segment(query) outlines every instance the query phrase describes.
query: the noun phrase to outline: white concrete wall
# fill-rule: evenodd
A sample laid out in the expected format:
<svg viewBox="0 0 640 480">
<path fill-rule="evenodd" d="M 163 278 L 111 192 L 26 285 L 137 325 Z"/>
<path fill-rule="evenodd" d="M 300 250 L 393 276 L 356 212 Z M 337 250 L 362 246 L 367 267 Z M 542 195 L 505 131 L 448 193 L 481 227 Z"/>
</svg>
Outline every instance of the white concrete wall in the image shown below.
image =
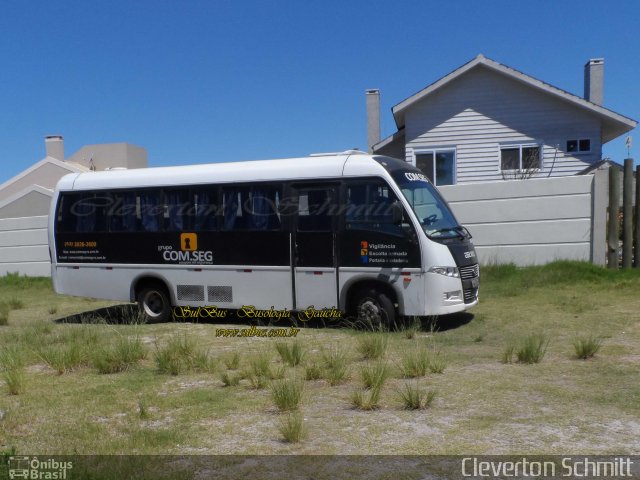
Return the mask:
<svg viewBox="0 0 640 480">
<path fill-rule="evenodd" d="M 50 260 L 48 250 L 47 223 L 48 216 L 41 216 L 5 219 L 0 219 L 0 275 L 17 272 L 22 275 L 37 276 L 50 276 Z"/>
<path fill-rule="evenodd" d="M 603 232 L 593 232 L 593 210 L 600 216 L 607 213 L 600 206 L 594 207 L 593 199 L 594 175 L 554 178 L 488 182 L 440 187 L 440 191 L 449 203 L 459 221 L 470 230 L 481 263 L 514 263 L 519 266 L 548 263 L 555 260 L 564 259 L 600 262 L 600 256 L 594 257 L 593 252 L 599 251 L 601 241 L 604 253 Z M 596 222 L 596 229 L 603 229 L 601 222 Z M 597 248 L 591 249 L 594 241 L 598 243 Z M 596 195 L 604 200 L 607 195 Z"/>
</svg>

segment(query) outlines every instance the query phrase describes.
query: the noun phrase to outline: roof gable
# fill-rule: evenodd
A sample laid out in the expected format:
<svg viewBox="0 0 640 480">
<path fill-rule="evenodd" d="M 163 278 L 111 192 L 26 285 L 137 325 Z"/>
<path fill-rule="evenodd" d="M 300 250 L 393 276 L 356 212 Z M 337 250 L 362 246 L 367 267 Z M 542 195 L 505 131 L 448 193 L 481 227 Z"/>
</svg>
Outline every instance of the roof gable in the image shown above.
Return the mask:
<svg viewBox="0 0 640 480">
<path fill-rule="evenodd" d="M 442 88 L 471 70 L 477 68 L 486 68 L 519 82 L 535 90 L 562 100 L 593 114 L 597 115 L 603 121 L 603 143 L 637 127 L 637 121 L 624 116 L 570 93 L 483 56 L 479 55 L 472 60 L 428 86 L 394 106 L 392 111 L 399 130 L 405 126 L 405 112 L 414 105 Z"/>
</svg>

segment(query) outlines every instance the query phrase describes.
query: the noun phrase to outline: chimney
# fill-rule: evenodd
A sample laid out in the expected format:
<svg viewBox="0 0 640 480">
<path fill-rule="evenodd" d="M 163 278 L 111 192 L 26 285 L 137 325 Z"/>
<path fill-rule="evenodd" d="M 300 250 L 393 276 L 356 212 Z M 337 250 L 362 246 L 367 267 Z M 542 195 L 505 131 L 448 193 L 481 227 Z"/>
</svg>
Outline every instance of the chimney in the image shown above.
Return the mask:
<svg viewBox="0 0 640 480">
<path fill-rule="evenodd" d="M 602 105 L 603 101 L 604 71 L 604 58 L 594 58 L 596 59 L 591 59 L 585 64 L 584 71 L 584 98 L 589 101 L 598 105 Z"/>
<path fill-rule="evenodd" d="M 368 149 L 369 153 L 373 153 L 372 148 L 374 145 L 380 141 L 380 92 L 376 89 L 367 89 L 366 93 L 367 126 L 368 142 Z"/>
<path fill-rule="evenodd" d="M 64 148 L 63 137 L 60 135 L 49 135 L 45 137 L 45 141 L 46 155 L 62 161 L 64 161 Z"/>
</svg>

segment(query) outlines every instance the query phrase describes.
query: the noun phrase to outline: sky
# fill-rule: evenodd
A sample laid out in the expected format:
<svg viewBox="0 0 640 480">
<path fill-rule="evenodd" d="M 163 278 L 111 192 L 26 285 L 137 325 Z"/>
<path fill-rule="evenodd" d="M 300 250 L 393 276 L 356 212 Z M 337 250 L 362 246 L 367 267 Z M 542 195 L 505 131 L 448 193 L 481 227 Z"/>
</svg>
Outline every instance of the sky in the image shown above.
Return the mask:
<svg viewBox="0 0 640 480">
<path fill-rule="evenodd" d="M 45 157 L 44 135 L 63 134 L 67 157 L 86 144 L 128 142 L 147 148 L 150 166 L 158 166 L 300 156 L 356 148 L 366 150 L 365 89 L 381 89 L 382 138 L 395 132 L 391 107 L 480 54 L 578 95 L 583 94 L 583 66 L 589 58 L 605 57 L 604 106 L 628 117 L 640 120 L 640 97 L 638 89 L 640 73 L 640 1 L 545 0 L 531 1 L 306 1 L 244 0 L 174 1 L 40 1 L 4 0 L 0 1 L 0 183 Z M 604 146 L 603 155 L 621 162 L 628 154 L 622 137 Z M 636 140 L 630 155 L 640 159 L 640 135 Z"/>
</svg>

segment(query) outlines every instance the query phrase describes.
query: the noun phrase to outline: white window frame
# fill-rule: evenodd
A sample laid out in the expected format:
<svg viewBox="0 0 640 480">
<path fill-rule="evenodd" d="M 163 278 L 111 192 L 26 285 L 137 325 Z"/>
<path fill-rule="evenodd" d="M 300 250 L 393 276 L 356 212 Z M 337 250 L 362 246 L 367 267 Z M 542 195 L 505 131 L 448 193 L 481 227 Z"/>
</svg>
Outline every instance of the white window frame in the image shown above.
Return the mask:
<svg viewBox="0 0 640 480">
<path fill-rule="evenodd" d="M 434 155 L 434 161 L 433 184 L 436 186 L 440 186 L 436 183 L 437 181 L 435 169 L 435 157 L 436 153 L 445 151 L 448 152 L 453 152 L 453 181 L 452 185 L 457 185 L 457 151 L 455 146 L 445 147 L 422 148 L 413 150 L 413 166 L 417 168 L 417 155 L 432 154 Z"/>
<path fill-rule="evenodd" d="M 570 155 L 578 155 L 589 154 L 593 152 L 593 140 L 590 138 L 580 138 L 576 137 L 574 138 L 567 138 L 565 145 L 565 152 Z M 567 144 L 571 141 L 576 141 L 578 150 L 569 152 Z M 590 148 L 588 150 L 580 150 L 580 142 L 588 139 Z"/>
<path fill-rule="evenodd" d="M 535 147 L 539 148 L 538 166 L 534 171 L 539 171 L 543 169 L 544 149 L 543 143 L 529 142 L 518 142 L 516 143 L 502 143 L 498 145 L 498 172 L 515 172 L 522 171 L 522 149 L 525 148 Z M 513 149 L 517 147 L 519 150 L 519 168 L 515 169 L 502 169 L 502 149 Z"/>
</svg>

